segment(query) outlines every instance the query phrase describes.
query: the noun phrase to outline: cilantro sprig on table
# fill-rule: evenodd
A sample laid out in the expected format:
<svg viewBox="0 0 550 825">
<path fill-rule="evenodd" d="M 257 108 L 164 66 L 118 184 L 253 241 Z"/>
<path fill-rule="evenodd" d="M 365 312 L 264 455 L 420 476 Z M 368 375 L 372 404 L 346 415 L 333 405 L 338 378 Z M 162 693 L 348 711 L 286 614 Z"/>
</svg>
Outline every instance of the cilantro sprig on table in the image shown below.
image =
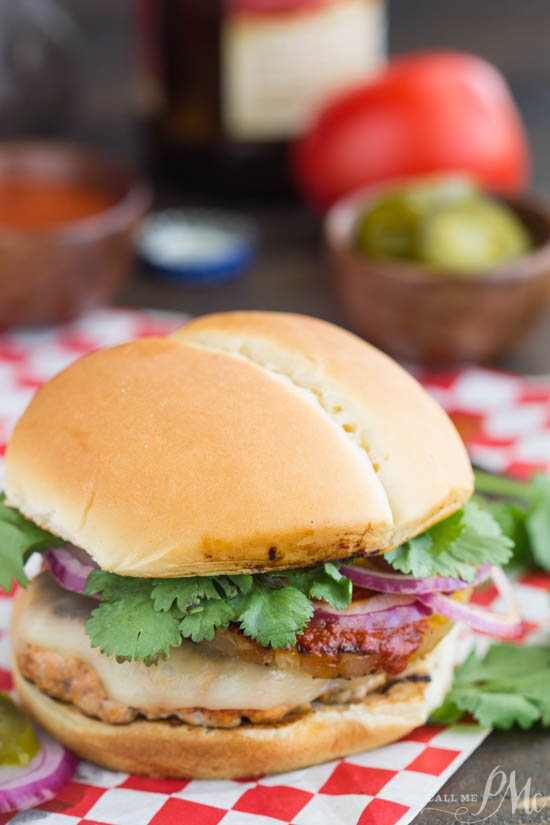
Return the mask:
<svg viewBox="0 0 550 825">
<path fill-rule="evenodd" d="M 503 643 L 492 645 L 483 657 L 479 658 L 473 650 L 455 672 L 453 684 L 441 707 L 432 714 L 432 722 L 453 723 L 462 717 L 465 712 L 470 713 L 484 726 L 510 729 L 515 723 L 526 730 L 539 721 L 546 726 L 550 724 L 550 646 L 522 646 L 515 644 Z"/>
<path fill-rule="evenodd" d="M 515 567 L 524 568 L 538 566 L 550 571 L 550 477 L 541 473 L 536 474 L 528 483 L 476 470 L 475 474 L 477 499 L 483 508 L 487 510 L 498 523 L 503 533 L 514 542 L 514 552 L 511 561 Z"/>
</svg>

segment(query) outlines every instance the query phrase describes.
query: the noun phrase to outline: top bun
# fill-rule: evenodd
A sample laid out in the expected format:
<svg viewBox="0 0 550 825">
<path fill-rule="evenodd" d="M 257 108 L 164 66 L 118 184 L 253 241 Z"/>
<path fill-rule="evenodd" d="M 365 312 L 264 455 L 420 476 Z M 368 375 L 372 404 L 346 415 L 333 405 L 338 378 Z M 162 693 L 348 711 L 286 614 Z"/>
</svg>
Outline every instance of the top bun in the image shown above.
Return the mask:
<svg viewBox="0 0 550 825">
<path fill-rule="evenodd" d="M 328 323 L 296 315 L 256 312 L 239 312 L 200 317 L 169 338 L 147 338 L 93 353 L 72 364 L 39 390 L 16 427 L 7 450 L 5 484 L 8 502 L 38 524 L 88 551 L 103 569 L 126 575 L 167 577 L 279 569 L 390 549 L 458 509 L 472 495 L 472 472 L 465 450 L 450 420 L 418 383 L 392 360 L 357 337 Z"/>
</svg>

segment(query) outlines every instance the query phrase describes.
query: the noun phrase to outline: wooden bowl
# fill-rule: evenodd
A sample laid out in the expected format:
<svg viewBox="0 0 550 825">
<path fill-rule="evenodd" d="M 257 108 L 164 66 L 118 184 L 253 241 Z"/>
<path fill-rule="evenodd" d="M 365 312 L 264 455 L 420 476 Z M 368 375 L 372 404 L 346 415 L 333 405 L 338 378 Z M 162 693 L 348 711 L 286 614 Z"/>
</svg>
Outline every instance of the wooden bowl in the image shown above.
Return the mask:
<svg viewBox="0 0 550 825">
<path fill-rule="evenodd" d="M 514 210 L 530 231 L 535 244 L 533 251 L 507 264 L 467 276 L 451 272 L 438 272 L 423 264 L 398 260 L 367 258 L 355 248 L 353 236 L 358 216 L 375 192 L 379 194 L 385 187 L 361 191 L 336 203 L 326 217 L 325 234 L 332 258 L 335 285 L 341 301 L 358 333 L 396 358 L 435 365 L 470 362 L 487 362 L 511 349 L 535 322 L 550 300 L 550 213 L 548 208 L 527 197 L 502 199 Z"/>
<path fill-rule="evenodd" d="M 106 205 L 103 210 L 88 216 L 41 228 L 26 228 L 0 225 L 0 329 L 15 326 L 67 321 L 93 305 L 111 299 L 130 274 L 136 230 L 151 201 L 151 191 L 128 169 L 77 146 L 57 142 L 0 142 L 0 181 L 14 178 L 80 185 L 91 188 L 105 196 Z"/>
</svg>

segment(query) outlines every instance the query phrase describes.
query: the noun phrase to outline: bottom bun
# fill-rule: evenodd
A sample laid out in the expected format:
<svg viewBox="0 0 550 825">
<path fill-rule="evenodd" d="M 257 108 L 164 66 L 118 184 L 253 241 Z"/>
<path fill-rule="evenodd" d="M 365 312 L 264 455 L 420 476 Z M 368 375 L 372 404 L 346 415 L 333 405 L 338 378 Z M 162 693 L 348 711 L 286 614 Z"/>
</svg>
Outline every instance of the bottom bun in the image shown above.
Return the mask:
<svg viewBox="0 0 550 825">
<path fill-rule="evenodd" d="M 245 725 L 232 729 L 212 729 L 165 721 L 138 720 L 124 726 L 116 726 L 87 717 L 74 707 L 50 698 L 25 679 L 14 664 L 14 683 L 24 709 L 45 729 L 80 757 L 113 770 L 159 777 L 221 779 L 240 778 L 293 770 L 384 745 L 401 737 L 425 722 L 432 711 L 441 703 L 452 679 L 455 634 L 453 630 L 424 659 L 421 667 L 415 662 L 415 674 L 401 679 L 382 692 L 374 692 L 361 702 L 339 705 L 316 704 L 313 710 L 273 725 Z"/>
</svg>

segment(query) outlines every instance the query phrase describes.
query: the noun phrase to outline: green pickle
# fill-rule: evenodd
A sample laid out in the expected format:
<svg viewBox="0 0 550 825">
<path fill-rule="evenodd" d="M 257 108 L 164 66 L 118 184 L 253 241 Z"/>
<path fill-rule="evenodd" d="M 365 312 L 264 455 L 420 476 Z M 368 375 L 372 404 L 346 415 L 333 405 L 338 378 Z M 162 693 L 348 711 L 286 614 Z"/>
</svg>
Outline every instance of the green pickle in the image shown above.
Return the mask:
<svg viewBox="0 0 550 825">
<path fill-rule="evenodd" d="M 11 699 L 8 694 L 0 691 L 0 766 L 13 765 L 25 766 L 36 756 L 40 747 L 37 737 L 27 716 Z"/>
<path fill-rule="evenodd" d="M 532 248 L 532 241 L 526 229 L 511 209 L 481 192 L 471 179 L 456 174 L 429 178 L 406 185 L 398 186 L 383 196 L 375 199 L 359 217 L 355 232 L 355 241 L 357 249 L 367 256 L 377 258 L 397 258 L 425 263 L 435 268 L 465 274 L 492 267 L 520 256 Z"/>
<path fill-rule="evenodd" d="M 383 258 L 398 258 L 413 259 L 416 255 L 416 239 L 420 217 L 420 212 L 415 206 L 396 194 L 377 203 L 363 216 L 357 230 L 357 245 L 360 251 L 369 256 Z"/>
<path fill-rule="evenodd" d="M 487 197 L 446 206 L 431 215 L 420 229 L 419 244 L 419 255 L 422 260 L 435 267 L 465 273 L 474 272 L 512 260 L 527 252 L 532 246 L 528 232 L 509 208 L 501 203 Z"/>
<path fill-rule="evenodd" d="M 466 177 L 454 176 L 432 177 L 413 185 L 399 187 L 378 199 L 363 213 L 359 220 L 356 231 L 356 243 L 359 250 L 369 256 L 383 258 L 402 258 L 412 260 L 418 259 L 418 233 L 422 222 L 428 214 L 442 205 L 459 201 L 476 194 L 478 190 L 474 183 Z"/>
<path fill-rule="evenodd" d="M 472 178 L 456 174 L 458 175 L 451 175 L 432 176 L 401 189 L 402 196 L 410 202 L 415 204 L 418 209 L 422 211 L 423 216 L 444 205 L 461 201 L 481 195 L 479 188 Z"/>
</svg>

